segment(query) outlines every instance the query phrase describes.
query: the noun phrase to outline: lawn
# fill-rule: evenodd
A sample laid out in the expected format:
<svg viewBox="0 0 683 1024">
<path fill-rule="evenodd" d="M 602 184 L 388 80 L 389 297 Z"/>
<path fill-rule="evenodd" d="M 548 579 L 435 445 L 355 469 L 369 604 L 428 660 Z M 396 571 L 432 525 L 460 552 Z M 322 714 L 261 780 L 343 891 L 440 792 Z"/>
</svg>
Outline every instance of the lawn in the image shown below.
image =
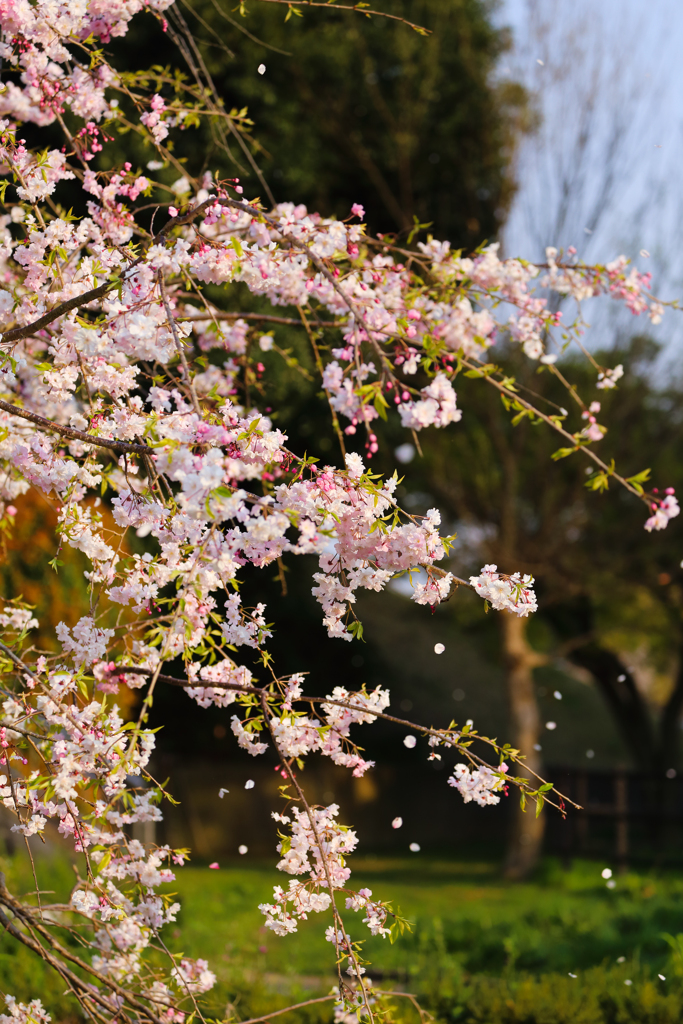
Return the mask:
<svg viewBox="0 0 683 1024">
<path fill-rule="evenodd" d="M 354 859 L 354 884 L 370 887 L 376 896 L 391 899 L 414 928 L 395 942 L 369 938 L 364 946 L 369 975 L 381 987 L 416 993 L 424 1006 L 442 1020 L 476 1024 L 678 1024 L 683 1018 L 683 960 L 673 953 L 662 934 L 683 934 L 683 876 L 632 873 L 618 878 L 610 889 L 601 876 L 602 863 L 577 862 L 569 872 L 548 860 L 534 883 L 512 885 L 502 881 L 493 863 L 436 860 L 417 855 L 409 859 Z M 177 883 L 170 887 L 183 905 L 176 927 L 165 937 L 173 950 L 208 958 L 220 981 L 211 996 L 210 1015 L 224 1019 L 226 1010 L 241 1019 L 327 992 L 333 981 L 333 948 L 323 939 L 329 916 L 313 917 L 294 934 L 282 939 L 265 930 L 257 907 L 283 879 L 273 868 L 241 859 L 236 863 L 222 863 L 219 870 L 190 865 L 178 871 Z M 57 988 L 3 937 L 0 947 L 2 988 L 24 996 L 42 994 L 57 1020 L 75 1019 Z M 326 1004 L 282 1018 L 283 1024 L 332 1020 Z M 416 1014 L 405 1000 L 395 1001 L 398 1019 L 417 1021 Z M 363 939 L 364 925 L 349 912 L 351 937 Z M 55 889 L 68 885 L 68 872 L 55 864 Z"/>
<path fill-rule="evenodd" d="M 370 977 L 383 987 L 414 992 L 440 1018 L 465 1021 L 584 1022 L 623 1021 L 671 1022 L 683 1020 L 683 993 L 678 962 L 662 934 L 683 932 L 683 877 L 626 874 L 610 889 L 601 876 L 602 863 L 578 862 L 568 873 L 549 860 L 534 883 L 515 885 L 503 882 L 493 864 L 427 860 L 418 855 L 408 860 L 355 859 L 354 884 L 368 886 L 376 896 L 389 899 L 413 924 L 413 930 L 396 941 L 368 938 L 364 948 Z M 272 868 L 242 862 L 213 870 L 190 866 L 180 871 L 176 888 L 183 907 L 173 939 L 174 948 L 210 959 L 220 979 L 220 998 L 232 1003 L 240 1016 L 264 1013 L 275 1005 L 323 993 L 333 981 L 332 949 L 322 936 L 328 917 L 310 919 L 294 934 L 281 939 L 263 928 L 257 904 L 270 898 L 271 886 L 283 880 Z M 364 926 L 350 914 L 352 938 L 363 938 Z M 327 1011 L 315 1008 L 314 1019 L 325 1019 Z"/>
<path fill-rule="evenodd" d="M 416 973 L 416 962 L 429 950 L 443 950 L 466 971 L 496 975 L 514 969 L 535 972 L 583 970 L 624 956 L 660 968 L 669 952 L 661 933 L 683 931 L 683 877 L 652 878 L 634 873 L 617 879 L 614 889 L 608 889 L 601 875 L 602 865 L 583 861 L 565 873 L 554 862 L 547 862 L 539 880 L 526 885 L 502 882 L 493 864 L 426 860 L 416 856 L 409 860 L 354 860 L 353 884 L 371 888 L 375 896 L 392 900 L 396 909 L 413 922 L 413 931 L 393 943 L 368 936 L 364 949 L 376 972 L 409 977 Z M 222 866 L 218 871 L 189 866 L 179 871 L 175 887 L 183 906 L 176 941 L 193 954 L 229 961 L 239 950 L 251 960 L 258 954 L 261 970 L 286 975 L 331 975 L 331 949 L 322 936 L 328 918 L 313 916 L 293 935 L 281 939 L 263 928 L 257 903 L 269 900 L 273 884 L 283 884 L 283 875 L 267 866 L 235 864 Z M 364 938 L 364 925 L 349 911 L 348 915 L 353 938 Z"/>
</svg>

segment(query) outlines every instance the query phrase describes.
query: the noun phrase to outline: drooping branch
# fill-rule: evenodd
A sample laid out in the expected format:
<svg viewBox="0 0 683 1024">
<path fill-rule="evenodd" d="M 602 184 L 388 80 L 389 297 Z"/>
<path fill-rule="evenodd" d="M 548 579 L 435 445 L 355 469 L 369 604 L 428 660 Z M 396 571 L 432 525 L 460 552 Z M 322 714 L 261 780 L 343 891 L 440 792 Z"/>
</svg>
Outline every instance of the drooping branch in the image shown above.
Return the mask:
<svg viewBox="0 0 683 1024">
<path fill-rule="evenodd" d="M 368 8 L 364 5 L 358 4 L 347 5 L 334 3 L 333 10 L 349 10 L 368 16 L 377 16 L 396 21 L 405 25 L 422 35 L 431 35 L 431 30 L 410 21 L 402 16 Z M 330 2 L 316 2 L 316 0 L 258 0 L 260 2 L 281 4 L 293 8 L 304 6 L 309 7 L 330 9 Z"/>
<path fill-rule="evenodd" d="M 4 873 L 0 872 L 0 903 L 12 912 L 17 919 L 34 931 L 40 934 L 48 941 L 54 952 L 49 951 L 33 936 L 24 932 L 0 909 L 0 925 L 16 939 L 36 953 L 74 986 L 109 1011 L 111 1007 L 92 985 L 85 982 L 68 968 L 56 955 L 70 962 L 99 981 L 141 1013 L 143 1020 L 147 1019 L 154 1024 L 163 1024 L 162 1020 L 147 1007 L 125 987 L 112 978 L 101 972 L 66 948 L 53 937 L 43 923 L 37 920 L 29 908 L 11 895 L 6 886 Z"/>
<path fill-rule="evenodd" d="M 256 696 L 263 702 L 266 696 L 264 688 L 231 682 L 181 679 L 138 666 L 117 665 L 106 672 L 110 678 L 129 674 L 145 676 L 166 684 L 186 689 L 203 688 L 229 691 Z M 296 701 L 306 704 L 327 704 L 372 716 L 411 729 L 415 729 L 427 737 L 445 738 L 449 731 L 424 726 L 348 700 L 308 695 L 301 695 Z M 502 749 L 496 742 L 469 732 L 468 737 L 487 743 L 497 751 Z M 487 764 L 484 760 L 468 749 L 463 751 L 469 759 L 481 765 Z M 545 781 L 529 766 L 525 765 L 525 772 L 541 784 Z M 560 800 L 578 809 L 582 808 L 568 797 L 555 790 Z M 544 801 L 560 810 L 562 809 L 544 794 Z M 453 746 L 459 750 L 456 738 Z"/>
</svg>

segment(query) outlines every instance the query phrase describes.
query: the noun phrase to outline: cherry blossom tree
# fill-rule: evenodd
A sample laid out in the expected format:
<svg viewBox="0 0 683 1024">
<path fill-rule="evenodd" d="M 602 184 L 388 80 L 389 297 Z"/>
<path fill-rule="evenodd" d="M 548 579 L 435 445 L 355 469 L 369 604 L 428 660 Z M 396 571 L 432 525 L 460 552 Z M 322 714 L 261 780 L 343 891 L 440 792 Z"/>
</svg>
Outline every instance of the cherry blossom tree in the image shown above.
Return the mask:
<svg viewBox="0 0 683 1024">
<path fill-rule="evenodd" d="M 347 859 L 357 846 L 356 832 L 339 820 L 339 806 L 311 806 L 302 785 L 304 760 L 318 754 L 360 776 L 374 767 L 356 742 L 357 728 L 382 718 L 418 737 L 427 758 L 453 760 L 447 782 L 467 801 L 487 807 L 514 789 L 524 805 L 567 807 L 562 796 L 523 765 L 518 751 L 453 722 L 427 727 L 391 715 L 389 690 L 336 687 L 324 698 L 305 693 L 306 668 L 283 678 L 267 649 L 273 629 L 264 604 L 243 605 L 239 578 L 287 558 L 313 553 L 319 561 L 312 582 L 326 632 L 335 644 L 363 637 L 354 607 L 359 589 L 382 591 L 393 577 L 423 568 L 412 598 L 430 608 L 468 586 L 498 612 L 525 618 L 537 609 L 532 577 L 488 564 L 466 581 L 442 566 L 453 538 L 440 535 L 440 512 L 409 516 L 396 502 L 397 473 L 385 480 L 371 470 L 378 418 L 396 417 L 415 442 L 428 428 L 468 430 L 453 384 L 495 388 L 514 417 L 530 419 L 560 436 L 559 457 L 580 453 L 590 461 L 593 490 L 617 483 L 648 506 L 647 530 L 661 530 L 678 511 L 675 495 L 644 492 L 645 472 L 626 479 L 594 449 L 604 433 L 591 403 L 568 385 L 572 411 L 540 409 L 489 357 L 501 333 L 563 381 L 556 356 L 583 333 L 579 303 L 603 293 L 657 322 L 664 307 L 649 296 L 649 281 L 621 257 L 607 266 L 589 266 L 551 249 L 543 266 L 500 258 L 495 244 L 467 256 L 432 238 L 418 244 L 368 236 L 357 203 L 344 221 L 328 219 L 291 202 L 272 206 L 174 156 L 173 137 L 208 119 L 219 137 L 236 136 L 248 154 L 243 116 L 228 110 L 207 80 L 194 39 L 166 21 L 167 0 L 92 0 L 88 4 L 0 0 L 5 78 L 0 99 L 0 158 L 2 165 L 0 436 L 2 529 L 12 531 L 16 497 L 33 487 L 57 513 L 54 568 L 62 546 L 77 549 L 90 560 L 83 584 L 90 610 L 72 627 L 57 625 L 53 651 L 40 651 L 30 638 L 38 623 L 22 601 L 8 602 L 0 614 L 4 690 L 0 795 L 31 855 L 29 839 L 54 829 L 80 855 L 80 874 L 67 905 L 44 905 L 40 890 L 21 900 L 0 883 L 0 921 L 8 933 L 55 969 L 91 1021 L 183 1022 L 216 982 L 209 963 L 170 953 L 162 934 L 179 907 L 158 891 L 189 853 L 131 839 L 131 825 L 160 819 L 167 792 L 149 771 L 155 738 L 147 719 L 157 689 L 177 685 L 202 707 L 231 707 L 234 740 L 253 757 L 276 751 L 284 803 L 277 813 L 279 869 L 293 877 L 260 907 L 267 927 L 283 937 L 311 914 L 321 914 L 337 967 L 336 1020 L 372 1019 L 382 995 L 368 983 L 354 914 L 372 934 L 386 936 L 405 925 L 389 904 L 353 887 Z M 271 408 L 263 406 L 263 352 L 278 351 L 273 324 L 298 324 L 311 347 L 341 453 L 330 465 L 290 448 Z M 192 74 L 186 80 L 156 67 L 121 74 L 107 56 L 108 41 L 126 36 L 144 16 L 177 39 Z M 39 1000 L 20 1005 L 11 998 L 3 1023 L 48 1019 Z M 578 315 L 569 326 L 547 306 L 548 290 L 576 299 Z M 139 715 L 125 722 L 115 698 L 121 689 L 140 690 Z M 594 365 L 596 389 L 615 388 L 623 368 Z M 260 311 L 244 315 L 228 307 L 243 292 L 260 300 Z M 128 146 L 131 158 L 114 167 L 106 156 Z M 111 510 L 118 531 L 106 529 L 103 501 Z M 78 936 L 78 950 L 64 942 L 64 933 Z M 143 555 L 127 541 L 145 538 Z"/>
</svg>

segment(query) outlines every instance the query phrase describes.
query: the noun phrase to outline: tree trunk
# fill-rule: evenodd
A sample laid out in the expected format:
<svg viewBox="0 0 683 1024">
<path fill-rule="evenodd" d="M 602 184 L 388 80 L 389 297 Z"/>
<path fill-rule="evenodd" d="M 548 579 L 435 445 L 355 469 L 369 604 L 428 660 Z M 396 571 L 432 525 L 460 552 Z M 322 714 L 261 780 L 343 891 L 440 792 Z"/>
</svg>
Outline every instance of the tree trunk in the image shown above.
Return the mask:
<svg viewBox="0 0 683 1024">
<path fill-rule="evenodd" d="M 506 665 L 506 683 L 511 729 L 510 743 L 525 756 L 525 763 L 534 773 L 541 774 L 542 761 L 539 751 L 533 748 L 538 745 L 541 729 L 541 721 L 534 688 L 533 669 L 546 660 L 532 649 L 526 639 L 526 620 L 513 614 L 500 613 L 503 653 Z M 510 797 L 515 801 L 504 867 L 505 878 L 514 879 L 525 879 L 536 867 L 540 858 L 545 824 L 544 815 L 535 816 L 535 805 L 528 803 L 526 811 L 522 812 L 517 796 L 513 792 Z M 532 778 L 523 767 L 517 765 L 516 774 Z"/>
</svg>

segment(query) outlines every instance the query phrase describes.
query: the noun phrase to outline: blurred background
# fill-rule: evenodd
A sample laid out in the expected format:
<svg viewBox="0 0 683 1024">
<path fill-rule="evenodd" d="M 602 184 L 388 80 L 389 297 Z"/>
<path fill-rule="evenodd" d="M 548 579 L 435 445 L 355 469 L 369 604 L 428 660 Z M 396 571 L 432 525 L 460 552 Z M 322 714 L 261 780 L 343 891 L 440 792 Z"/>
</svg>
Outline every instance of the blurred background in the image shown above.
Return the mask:
<svg viewBox="0 0 683 1024">
<path fill-rule="evenodd" d="M 354 877 L 385 897 L 395 896 L 416 927 L 393 947 L 372 940 L 370 977 L 419 996 L 442 1019 L 489 1022 L 674 1022 L 683 1017 L 683 771 L 680 739 L 683 708 L 683 547 L 678 519 L 662 535 L 645 535 L 642 508 L 624 494 L 586 491 L 583 463 L 551 460 L 554 440 L 525 422 L 514 428 L 496 397 L 470 381 L 457 395 L 464 420 L 446 431 L 424 431 L 422 456 L 395 423 L 382 424 L 376 471 L 402 470 L 399 498 L 411 512 L 440 508 L 446 532 L 458 532 L 450 569 L 466 577 L 488 562 L 535 575 L 540 610 L 529 622 L 489 613 L 467 592 L 432 613 L 413 604 L 405 581 L 358 601 L 365 637 L 349 644 L 327 640 L 310 589 L 314 563 L 301 558 L 286 565 L 285 584 L 272 568 L 244 576 L 245 604 L 268 601 L 268 618 L 279 624 L 271 646 L 279 673 L 308 670 L 307 691 L 324 695 L 334 686 L 389 686 L 393 713 L 426 724 L 473 721 L 479 732 L 518 745 L 533 766 L 585 809 L 567 814 L 521 815 L 513 799 L 487 809 L 465 804 L 446 783 L 449 765 L 427 761 L 426 747 L 405 748 L 406 727 L 368 726 L 360 740 L 378 767 L 362 779 L 313 760 L 301 778 L 313 800 L 340 803 L 341 819 L 357 829 L 360 842 Z M 500 242 L 504 254 L 539 259 L 547 245 L 575 246 L 586 261 L 607 261 L 622 252 L 653 273 L 655 294 L 666 299 L 681 295 L 680 206 L 682 9 L 668 0 L 573 0 L 378 0 L 378 7 L 429 28 L 423 37 L 399 22 L 334 9 L 314 10 L 252 0 L 245 15 L 218 0 L 178 0 L 164 36 L 152 19 L 140 19 L 124 44 L 109 44 L 118 66 L 138 67 L 152 49 L 159 64 L 187 69 L 171 42 L 187 23 L 224 104 L 246 131 L 227 154 L 207 126 L 177 141 L 175 155 L 221 175 L 239 175 L 248 196 L 270 194 L 343 219 L 355 201 L 365 206 L 370 231 L 406 235 L 416 225 L 466 251 L 486 240 Z M 283 941 L 263 932 L 255 906 L 281 878 L 273 870 L 278 779 L 275 760 L 251 758 L 235 746 L 228 709 L 203 710 L 174 688 L 155 697 L 153 725 L 163 725 L 153 770 L 178 798 L 162 825 L 138 838 L 192 848 L 193 861 L 174 886 L 184 902 L 174 947 L 209 957 L 221 976 L 215 1014 L 255 1015 L 293 997 L 319 994 L 332 981 L 319 921 Z M 618 392 L 601 392 L 608 433 L 600 452 L 630 475 L 650 466 L 655 484 L 683 488 L 681 315 L 671 311 L 655 330 L 596 301 L 586 342 L 607 366 L 623 362 L 626 372 Z M 58 621 L 78 621 L 83 564 L 78 553 L 63 551 L 58 575 L 47 566 L 55 551 L 53 514 L 36 493 L 18 499 L 17 534 L 3 543 L 2 594 L 35 603 L 45 647 Z M 273 409 L 296 450 L 340 461 L 310 353 L 298 332 L 279 324 L 273 331 L 278 352 L 267 352 L 258 403 Z M 495 358 L 545 399 L 563 404 L 556 382 L 502 343 Z M 231 310 L 265 311 L 258 301 L 233 285 L 211 296 Z M 0 962 L 31 989 L 37 977 L 14 949 L 0 945 Z M 42 852 L 57 889 L 69 885 L 69 870 L 57 848 Z M 564 358 L 567 375 L 587 392 L 593 377 L 571 350 Z M 60 1021 L 73 1012 L 47 976 L 42 982 Z M 6 831 L 7 869 L 19 886 L 25 871 Z M 299 1016 L 323 1019 L 326 1011 L 313 1007 Z M 101 160 L 118 161 L 114 147 Z"/>
</svg>

